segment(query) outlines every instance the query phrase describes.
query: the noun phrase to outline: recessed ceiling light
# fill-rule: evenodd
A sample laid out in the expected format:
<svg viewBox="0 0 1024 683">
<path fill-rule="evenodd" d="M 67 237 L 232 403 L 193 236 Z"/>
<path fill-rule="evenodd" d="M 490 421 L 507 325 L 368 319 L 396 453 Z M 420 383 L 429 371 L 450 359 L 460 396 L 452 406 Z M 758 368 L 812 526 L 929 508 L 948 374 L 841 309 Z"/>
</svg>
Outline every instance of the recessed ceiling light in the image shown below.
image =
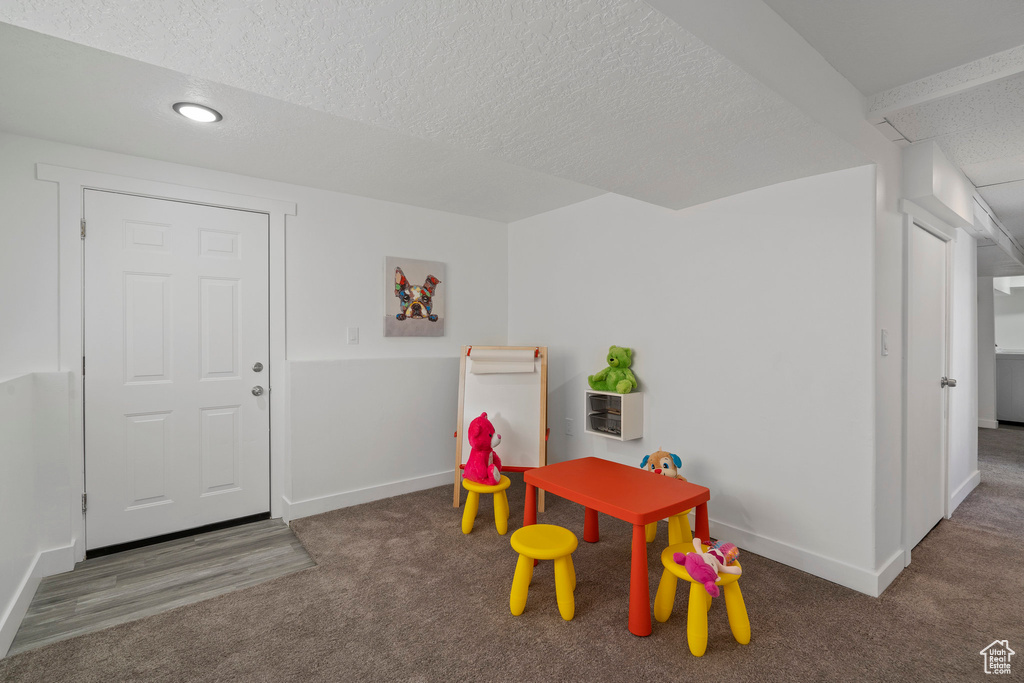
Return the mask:
<svg viewBox="0 0 1024 683">
<path fill-rule="evenodd" d="M 173 105 L 173 109 L 178 113 L 185 117 L 198 122 L 207 123 L 220 121 L 223 117 L 220 113 L 213 109 L 199 104 L 184 102 L 180 102 Z"/>
</svg>

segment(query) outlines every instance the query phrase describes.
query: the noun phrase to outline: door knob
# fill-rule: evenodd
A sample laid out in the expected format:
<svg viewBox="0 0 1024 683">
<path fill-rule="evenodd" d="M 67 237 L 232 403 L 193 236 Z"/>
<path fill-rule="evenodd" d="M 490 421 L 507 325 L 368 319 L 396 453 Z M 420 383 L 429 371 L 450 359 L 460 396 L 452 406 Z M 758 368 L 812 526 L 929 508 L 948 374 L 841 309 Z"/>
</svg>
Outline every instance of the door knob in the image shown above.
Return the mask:
<svg viewBox="0 0 1024 683">
<path fill-rule="evenodd" d="M 942 377 L 940 381 L 940 387 L 948 387 L 953 388 L 957 386 L 957 380 L 953 379 L 950 379 L 946 377 Z"/>
<path fill-rule="evenodd" d="M 264 392 L 264 390 L 262 386 L 257 386 L 252 387 L 252 394 L 255 396 L 261 396 Z"/>
<path fill-rule="evenodd" d="M 259 362 L 256 362 L 253 366 L 253 368 L 252 368 L 254 372 L 261 372 L 264 368 L 263 364 Z"/>
</svg>

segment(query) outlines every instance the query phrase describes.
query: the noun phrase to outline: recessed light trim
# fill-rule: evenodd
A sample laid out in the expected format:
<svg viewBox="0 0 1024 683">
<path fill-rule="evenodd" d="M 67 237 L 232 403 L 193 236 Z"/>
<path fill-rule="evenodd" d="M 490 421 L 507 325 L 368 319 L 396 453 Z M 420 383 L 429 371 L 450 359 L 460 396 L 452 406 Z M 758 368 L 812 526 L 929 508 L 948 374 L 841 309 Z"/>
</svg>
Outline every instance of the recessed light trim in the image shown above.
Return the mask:
<svg viewBox="0 0 1024 683">
<path fill-rule="evenodd" d="M 211 108 L 199 104 L 187 102 L 178 102 L 171 107 L 181 115 L 191 120 L 203 123 L 213 123 L 222 120 L 222 115 L 217 111 Z"/>
</svg>

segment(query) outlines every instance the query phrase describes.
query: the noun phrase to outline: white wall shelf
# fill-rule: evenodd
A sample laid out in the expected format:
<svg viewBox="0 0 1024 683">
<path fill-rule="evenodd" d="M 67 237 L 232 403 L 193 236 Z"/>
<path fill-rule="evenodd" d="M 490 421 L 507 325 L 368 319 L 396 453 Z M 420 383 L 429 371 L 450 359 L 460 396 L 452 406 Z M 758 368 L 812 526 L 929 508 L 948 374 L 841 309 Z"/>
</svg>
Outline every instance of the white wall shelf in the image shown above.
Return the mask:
<svg viewBox="0 0 1024 683">
<path fill-rule="evenodd" d="M 585 432 L 614 440 L 625 441 L 641 438 L 643 434 L 643 392 L 632 392 L 628 394 L 620 394 L 613 392 L 586 390 L 585 395 Z"/>
</svg>

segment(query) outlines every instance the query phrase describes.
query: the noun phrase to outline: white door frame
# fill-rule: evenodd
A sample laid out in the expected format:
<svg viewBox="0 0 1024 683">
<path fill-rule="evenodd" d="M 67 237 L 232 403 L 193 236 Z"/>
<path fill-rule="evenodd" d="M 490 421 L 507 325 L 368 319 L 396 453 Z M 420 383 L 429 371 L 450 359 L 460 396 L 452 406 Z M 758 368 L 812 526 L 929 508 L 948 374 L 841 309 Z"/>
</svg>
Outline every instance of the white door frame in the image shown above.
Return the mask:
<svg viewBox="0 0 1024 683">
<path fill-rule="evenodd" d="M 908 546 L 909 533 L 907 528 L 908 492 L 909 357 L 912 351 L 909 336 L 910 235 L 915 227 L 923 229 L 943 242 L 945 249 L 946 288 L 945 299 L 945 345 L 943 374 L 948 377 L 950 360 L 950 343 L 952 326 L 953 256 L 951 245 L 956 239 L 955 229 L 947 225 L 929 212 L 906 200 L 901 200 L 900 208 L 904 215 L 903 256 L 903 313 L 902 328 L 904 343 L 902 382 L 902 468 L 901 545 L 904 551 L 904 566 L 910 565 L 912 548 Z M 941 466 L 942 494 L 944 503 L 943 516 L 948 519 L 950 514 L 948 489 L 949 485 L 949 394 L 947 390 L 943 395 L 944 431 L 942 438 L 942 462 Z"/>
<path fill-rule="evenodd" d="M 84 352 L 84 335 L 83 331 L 84 251 L 81 233 L 84 205 L 84 190 L 93 189 L 265 213 L 269 216 L 270 248 L 270 330 L 269 407 L 271 424 L 270 485 L 271 517 L 278 518 L 283 514 L 283 497 L 288 495 L 289 476 L 286 354 L 285 341 L 285 215 L 297 215 L 295 203 L 51 165 L 36 164 L 36 179 L 58 183 L 59 321 L 59 369 L 72 373 L 72 382 L 69 420 L 70 424 L 69 464 L 72 519 L 71 528 L 76 563 L 85 557 L 85 517 L 81 512 L 81 495 L 85 491 L 84 466 L 84 417 L 82 359 Z"/>
</svg>

